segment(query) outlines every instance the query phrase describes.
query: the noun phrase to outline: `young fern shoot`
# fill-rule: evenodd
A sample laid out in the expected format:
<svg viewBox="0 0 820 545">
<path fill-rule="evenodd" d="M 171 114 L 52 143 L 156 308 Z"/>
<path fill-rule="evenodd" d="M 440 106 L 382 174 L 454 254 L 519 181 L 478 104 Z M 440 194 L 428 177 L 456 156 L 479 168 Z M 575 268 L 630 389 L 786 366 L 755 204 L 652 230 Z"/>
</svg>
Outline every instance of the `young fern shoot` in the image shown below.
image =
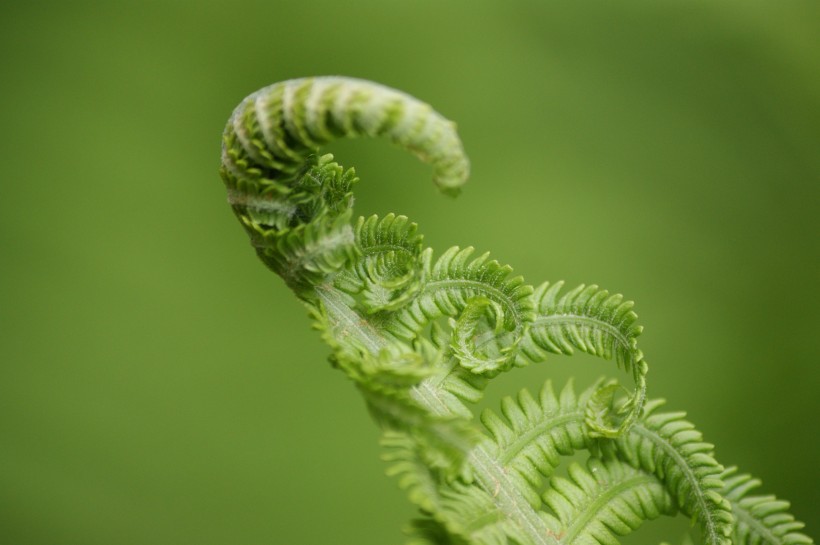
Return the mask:
<svg viewBox="0 0 820 545">
<path fill-rule="evenodd" d="M 647 363 L 636 344 L 640 331 L 631 302 L 594 285 L 565 290 L 560 282 L 533 288 L 506 266 L 471 248 L 451 248 L 438 257 L 424 246 L 416 225 L 401 215 L 352 219 L 353 188 L 359 179 L 317 149 L 336 138 L 383 137 L 432 165 L 434 182 L 444 193 L 455 196 L 468 177 L 469 164 L 452 122 L 412 96 L 371 82 L 341 77 L 319 77 L 284 81 L 259 90 L 241 102 L 228 121 L 223 138 L 221 175 L 228 189 L 228 200 L 261 260 L 287 283 L 305 305 L 332 352 L 331 362 L 354 382 L 383 433 L 384 458 L 421 515 L 411 526 L 411 543 L 496 545 L 613 544 L 647 520 L 681 512 L 700 525 L 700 542 L 710 545 L 804 545 L 812 543 L 788 511 L 788 504 L 771 496 L 752 495 L 757 480 L 720 465 L 698 431 L 678 412 L 662 412 L 662 400 L 646 400 Z M 534 394 L 526 390 L 503 400 L 499 412 L 485 411 L 477 424 L 472 413 L 487 383 L 500 374 L 545 359 L 548 354 L 571 354 L 576 350 L 609 359 L 631 376 L 632 389 L 624 399 L 615 395 L 624 389 L 616 380 L 601 381 L 577 393 L 571 382 L 557 392 L 549 381 Z M 586 464 L 571 463 L 567 478 L 555 475 L 556 468 L 579 450 L 588 452 Z"/>
</svg>

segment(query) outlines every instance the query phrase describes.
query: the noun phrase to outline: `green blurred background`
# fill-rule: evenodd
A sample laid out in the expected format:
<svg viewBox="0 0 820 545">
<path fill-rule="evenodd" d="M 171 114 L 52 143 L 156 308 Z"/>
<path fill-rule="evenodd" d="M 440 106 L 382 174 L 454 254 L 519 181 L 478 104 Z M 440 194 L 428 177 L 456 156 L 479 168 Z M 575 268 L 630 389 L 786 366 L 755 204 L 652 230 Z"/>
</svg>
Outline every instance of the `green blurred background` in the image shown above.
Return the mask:
<svg viewBox="0 0 820 545">
<path fill-rule="evenodd" d="M 794 513 L 818 535 L 820 416 L 818 357 L 820 150 L 820 4 L 815 0 L 773 2 L 753 1 L 357 1 L 6 2 L 0 10 L 2 191 L 0 213 L 0 544 L 400 544 L 400 529 L 414 511 L 379 462 L 378 434 L 350 383 L 326 364 L 327 351 L 284 284 L 258 262 L 228 207 L 217 172 L 221 129 L 233 107 L 247 94 L 274 81 L 306 75 L 339 74 L 372 79 L 412 93 L 457 122 L 474 168 L 471 182 L 456 201 L 435 194 L 428 168 L 383 142 L 344 142 L 330 147 L 344 165 L 355 165 L 361 178 L 356 206 L 360 214 L 402 212 L 419 222 L 430 246 L 473 245 L 512 265 L 530 281 L 594 282 L 634 299 L 646 330 L 641 345 L 651 365 L 650 392 L 688 415 L 717 447 L 718 459 L 764 478 L 765 490 L 792 500 Z M 576 376 L 581 385 L 616 371 L 610 363 L 584 358 L 556 359 L 509 375 L 489 391 L 489 403 L 526 385 Z M 654 543 L 666 528 L 652 523 L 630 543 Z"/>
</svg>

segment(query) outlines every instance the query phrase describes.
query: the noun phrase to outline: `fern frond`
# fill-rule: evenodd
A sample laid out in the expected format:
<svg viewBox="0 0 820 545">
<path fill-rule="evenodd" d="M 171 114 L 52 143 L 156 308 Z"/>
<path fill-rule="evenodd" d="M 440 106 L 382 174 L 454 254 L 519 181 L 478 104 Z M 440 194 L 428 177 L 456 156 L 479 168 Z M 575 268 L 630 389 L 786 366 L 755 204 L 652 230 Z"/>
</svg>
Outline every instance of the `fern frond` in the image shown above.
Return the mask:
<svg viewBox="0 0 820 545">
<path fill-rule="evenodd" d="M 466 248 L 451 248 L 435 261 L 431 249 L 424 249 L 416 225 L 403 216 L 368 217 L 351 226 L 355 172 L 316 152 L 320 146 L 340 137 L 383 137 L 432 164 L 435 184 L 445 193 L 455 194 L 467 178 L 469 165 L 453 125 L 418 99 L 371 82 L 338 77 L 296 79 L 275 84 L 250 95 L 235 109 L 223 133 L 221 176 L 228 190 L 228 200 L 262 261 L 285 280 L 310 311 L 316 328 L 332 349 L 331 362 L 355 383 L 383 434 L 384 460 L 424 517 L 414 524 L 414 544 L 433 545 L 610 545 L 648 519 L 678 510 L 699 521 L 706 545 L 730 545 L 733 530 L 736 545 L 811 545 L 783 502 L 771 496 L 747 495 L 759 482 L 718 465 L 708 444 L 681 413 L 658 413 L 661 402 L 646 402 L 647 364 L 636 342 L 641 331 L 630 303 L 592 284 L 562 292 L 563 283 L 544 284 L 535 291 L 508 267 Z M 481 418 L 488 435 L 477 430 L 470 405 L 479 401 L 489 380 L 509 369 L 543 360 L 547 354 L 571 354 L 576 350 L 611 360 L 632 375 L 635 387 L 624 400 L 615 381 L 599 382 L 577 396 L 570 382 L 557 397 L 548 381 L 536 399 L 526 391 L 502 400 L 500 414 L 485 410 Z M 593 453 L 586 467 L 571 465 L 568 479 L 554 474 L 561 459 L 583 449 Z"/>
<path fill-rule="evenodd" d="M 522 344 L 522 354 L 537 360 L 543 357 L 542 351 L 570 355 L 577 349 L 609 360 L 614 357 L 619 366 L 629 369 L 644 358 L 637 348 L 637 338 L 643 329 L 636 325 L 637 315 L 631 310 L 634 305 L 631 301 L 623 302 L 623 295 L 610 293 L 594 285 L 587 286 L 582 284 L 565 293 L 561 291 L 564 285 L 563 281 L 552 284 L 546 283 L 539 286 L 534 293 L 536 316 L 530 329 L 530 333 Z"/>
<path fill-rule="evenodd" d="M 555 395 L 551 382 L 547 381 L 543 386 L 537 400 L 525 389 L 520 392 L 516 399 L 505 397 L 500 404 L 503 417 L 488 409 L 481 413 L 482 422 L 489 432 L 493 441 L 492 452 L 494 457 L 506 470 L 510 478 L 517 482 L 518 490 L 525 490 L 532 504 L 539 505 L 537 490 L 541 487 L 542 477 L 549 476 L 560 463 L 560 457 L 572 455 L 576 450 L 591 448 L 591 440 L 584 424 L 584 407 L 595 390 L 595 387 L 585 390 L 580 397 L 576 395 L 571 380 L 562 390 L 559 397 Z"/>
<path fill-rule="evenodd" d="M 619 439 L 595 442 L 585 422 L 585 408 L 601 386 L 594 385 L 576 397 L 570 382 L 563 390 L 559 399 L 555 397 L 551 384 L 546 382 L 537 401 L 524 389 L 515 400 L 506 397 L 502 402 L 502 417 L 489 410 L 482 413 L 482 421 L 491 434 L 494 445 L 487 448 L 501 465 L 518 490 L 526 495 L 532 505 L 538 505 L 532 494 L 539 489 L 543 474 L 549 476 L 559 464 L 561 456 L 568 456 L 581 449 L 591 450 L 601 445 L 605 452 L 627 461 L 632 465 L 655 475 L 672 496 L 682 511 L 700 521 L 707 543 L 727 545 L 732 525 L 731 507 L 720 494 L 722 483 L 720 479 L 722 468 L 711 456 L 712 446 L 702 442 L 701 434 L 684 418 L 684 413 L 655 413 L 663 401 L 652 401 L 647 406 L 647 415 L 638 421 Z"/>
<path fill-rule="evenodd" d="M 468 459 L 477 480 L 469 490 L 459 490 L 457 496 L 472 498 L 458 510 L 455 505 L 449 506 L 450 515 L 444 515 L 449 530 L 468 537 L 475 543 L 498 543 L 551 544 L 556 541 L 545 514 L 541 509 L 542 500 L 539 494 L 541 474 L 550 474 L 558 462 L 558 454 L 570 454 L 580 448 L 588 448 L 591 440 L 585 429 L 583 407 L 594 388 L 584 393 L 579 401 L 570 384 L 558 399 L 548 384 L 542 392 L 540 403 L 523 392 L 517 402 L 508 398 L 502 404 L 503 418 L 490 411 L 482 412 L 482 419 L 493 437 L 475 446 Z M 468 511 L 475 522 L 468 524 L 464 522 Z"/>
<path fill-rule="evenodd" d="M 554 284 L 544 283 L 536 289 L 534 295 L 536 316 L 520 345 L 521 356 L 534 361 L 543 359 L 545 353 L 570 355 L 576 350 L 607 359 L 615 359 L 616 363 L 632 375 L 636 388 L 621 409 L 620 426 L 614 427 L 607 409 L 591 410 L 588 424 L 593 432 L 604 437 L 616 437 L 627 429 L 641 413 L 646 397 L 646 376 L 648 366 L 637 346 L 637 338 L 643 329 L 635 324 L 637 316 L 632 310 L 633 302 L 624 302 L 621 294 L 612 294 L 594 285 L 587 286 L 582 284 L 562 295 L 563 281 Z"/>
<path fill-rule="evenodd" d="M 368 218 L 359 218 L 354 230 L 358 249 L 361 257 L 347 274 L 341 275 L 335 281 L 336 287 L 361 296 L 360 302 L 365 312 L 370 313 L 395 310 L 405 304 L 414 297 L 421 287 L 423 281 L 420 258 L 422 250 L 422 237 L 417 231 L 417 224 L 409 222 L 408 217 L 389 214 L 383 218 L 374 215 Z"/>
<path fill-rule="evenodd" d="M 585 468 L 574 462 L 569 469 L 569 479 L 553 476 L 550 487 L 544 494 L 544 501 L 556 515 L 547 515 L 548 523 L 556 540 L 563 544 L 584 544 L 615 545 L 619 543 L 615 536 L 623 536 L 638 528 L 646 520 L 651 520 L 663 514 L 675 514 L 674 502 L 655 477 L 616 459 L 603 460 L 590 457 Z"/>
<path fill-rule="evenodd" d="M 500 509 L 492 493 L 477 486 L 468 486 L 455 481 L 451 486 L 443 489 L 441 508 L 434 516 L 442 521 L 450 534 L 461 536 L 471 543 L 486 545 L 507 545 L 511 543 L 525 543 L 529 541 L 525 533 Z"/>
<path fill-rule="evenodd" d="M 512 268 L 489 259 L 489 252 L 473 258 L 474 247 L 460 248 L 451 246 L 434 264 L 432 250 L 428 248 L 422 254 L 426 281 L 422 292 L 408 307 L 398 312 L 391 325 L 391 332 L 401 338 L 411 339 L 431 321 L 441 316 L 458 316 L 472 298 L 483 297 L 499 305 L 504 311 L 503 325 L 507 331 L 521 326 L 534 318 L 531 299 L 532 288 L 525 284 L 522 277 L 511 277 Z"/>
<path fill-rule="evenodd" d="M 797 521 L 788 511 L 790 503 L 777 499 L 774 495 L 756 496 L 749 495 L 750 491 L 760 486 L 761 482 L 747 474 L 737 474 L 737 467 L 729 467 L 721 476 L 724 482 L 723 495 L 730 502 L 735 521 L 733 536 L 733 545 L 809 545 L 813 543 L 812 539 L 798 531 L 804 527 L 804 523 Z"/>
<path fill-rule="evenodd" d="M 655 411 L 664 403 L 661 399 L 647 404 L 645 417 L 634 424 L 627 434 L 606 445 L 615 447 L 619 456 L 631 464 L 655 475 L 674 498 L 681 511 L 700 522 L 704 541 L 710 545 L 730 545 L 733 520 L 731 506 L 721 494 L 724 485 L 721 479 L 723 468 L 713 457 L 713 445 L 703 442 L 701 433 L 695 429 L 694 425 L 686 421 L 684 412 L 660 413 Z"/>
<path fill-rule="evenodd" d="M 515 354 L 513 350 L 533 316 L 531 296 L 532 288 L 525 284 L 522 277 L 511 277 L 512 269 L 488 258 L 487 252 L 473 259 L 474 248 L 452 247 L 433 264 L 431 250 L 427 249 L 422 254 L 425 282 L 419 295 L 408 305 L 397 312 L 386 329 L 399 338 L 409 340 L 415 338 L 427 324 L 441 316 L 459 317 L 471 304 L 476 316 L 465 318 L 461 324 L 455 324 L 457 331 L 453 346 L 465 366 L 478 372 L 498 372 L 512 362 Z M 502 329 L 510 335 L 504 344 L 509 352 L 491 362 L 493 357 L 481 352 L 477 347 L 478 337 L 483 332 L 475 329 L 483 321 L 479 319 L 483 311 L 489 305 L 495 310 L 492 329 Z M 476 337 L 475 342 L 469 343 L 464 340 L 472 335 Z M 483 299 L 490 303 L 476 303 Z M 484 366 L 478 361 L 486 361 Z M 476 304 L 482 307 L 475 309 Z"/>
</svg>

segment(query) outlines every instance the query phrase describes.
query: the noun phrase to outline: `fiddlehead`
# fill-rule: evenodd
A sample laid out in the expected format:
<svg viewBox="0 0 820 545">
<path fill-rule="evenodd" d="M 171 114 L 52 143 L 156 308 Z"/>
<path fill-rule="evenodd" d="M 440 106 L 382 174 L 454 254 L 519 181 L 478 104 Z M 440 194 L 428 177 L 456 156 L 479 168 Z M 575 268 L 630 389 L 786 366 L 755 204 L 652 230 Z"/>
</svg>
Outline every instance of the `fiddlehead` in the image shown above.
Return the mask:
<svg viewBox="0 0 820 545">
<path fill-rule="evenodd" d="M 355 383 L 383 434 L 384 458 L 423 515 L 413 526 L 414 543 L 551 545 L 559 542 L 609 545 L 650 518 L 679 511 L 701 522 L 704 542 L 714 545 L 769 543 L 773 545 L 810 544 L 778 499 L 745 495 L 754 481 L 725 471 L 713 458 L 712 448 L 680 413 L 657 413 L 660 402 L 646 402 L 647 364 L 636 344 L 639 331 L 631 303 L 596 286 L 581 286 L 562 294 L 562 283 L 544 284 L 535 290 L 507 267 L 470 248 L 451 248 L 436 259 L 413 223 L 401 215 L 352 220 L 353 190 L 358 178 L 318 151 L 320 146 L 340 137 L 383 137 L 432 165 L 434 182 L 444 193 L 455 195 L 468 176 L 469 165 L 453 123 L 409 95 L 370 82 L 338 77 L 298 79 L 275 84 L 250 95 L 235 109 L 224 131 L 221 174 L 228 189 L 228 200 L 261 260 L 282 278 L 305 303 L 317 329 L 332 350 L 331 362 Z M 575 349 L 611 360 L 631 374 L 636 388 L 626 399 L 615 399 L 619 384 L 604 380 L 576 395 L 570 383 L 557 397 L 548 382 L 536 398 L 525 391 L 502 402 L 501 416 L 489 410 L 482 414 L 483 429 L 474 422 L 472 405 L 479 400 L 487 383 L 500 373 L 544 359 L 548 353 L 570 355 Z M 568 479 L 553 474 L 565 457 L 589 450 L 587 465 L 571 465 Z"/>
<path fill-rule="evenodd" d="M 647 364 L 637 346 L 637 338 L 643 329 L 636 325 L 637 316 L 632 310 L 633 302 L 624 300 L 620 294 L 612 294 L 593 285 L 589 286 L 581 285 L 566 293 L 561 293 L 563 282 L 553 284 L 545 283 L 537 289 L 534 298 L 537 303 L 537 315 L 522 345 L 522 354 L 533 360 L 543 358 L 543 352 L 571 355 L 575 349 L 609 359 L 614 358 L 617 364 L 633 375 L 636 389 L 620 410 L 627 415 L 616 429 L 606 419 L 606 407 L 588 414 L 591 428 L 598 435 L 609 437 L 617 436 L 631 425 L 642 410 L 645 402 Z"/>
<path fill-rule="evenodd" d="M 224 132 L 221 173 L 229 192 L 229 202 L 248 231 L 261 259 L 299 292 L 351 261 L 355 247 L 348 215 L 352 205 L 351 187 L 356 181 L 352 171 L 344 171 L 328 157 L 316 157 L 317 147 L 340 137 L 372 136 L 384 137 L 412 152 L 434 166 L 434 181 L 443 192 L 456 194 L 468 175 L 469 166 L 453 125 L 423 103 L 405 94 L 373 83 L 343 78 L 328 77 L 291 80 L 269 86 L 247 97 L 233 112 Z"/>
</svg>

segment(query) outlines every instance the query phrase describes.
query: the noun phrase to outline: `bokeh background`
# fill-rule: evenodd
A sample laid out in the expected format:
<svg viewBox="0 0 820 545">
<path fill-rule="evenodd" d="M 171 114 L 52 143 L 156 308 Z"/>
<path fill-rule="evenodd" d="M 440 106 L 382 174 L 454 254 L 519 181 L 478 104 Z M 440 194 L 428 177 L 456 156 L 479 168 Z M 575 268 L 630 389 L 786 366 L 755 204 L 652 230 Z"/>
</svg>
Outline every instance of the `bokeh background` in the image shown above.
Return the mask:
<svg viewBox="0 0 820 545">
<path fill-rule="evenodd" d="M 361 545 L 403 542 L 400 529 L 414 511 L 379 462 L 378 434 L 350 383 L 326 364 L 327 352 L 295 297 L 258 262 L 228 207 L 217 172 L 221 129 L 235 104 L 260 86 L 291 77 L 334 73 L 371 79 L 411 92 L 457 122 L 474 168 L 471 182 L 456 201 L 435 194 L 428 168 L 383 142 L 344 142 L 330 147 L 344 165 L 355 165 L 361 178 L 356 205 L 360 214 L 402 212 L 420 223 L 428 243 L 440 252 L 455 243 L 488 250 L 530 280 L 596 283 L 634 299 L 645 330 L 641 345 L 651 366 L 650 393 L 689 413 L 724 462 L 764 478 L 764 490 L 789 499 L 811 535 L 820 531 L 820 408 L 818 360 L 820 149 L 820 3 L 814 1 L 586 1 L 207 1 L 139 2 L 5 2 L 0 9 L 0 165 L 0 543 L 19 545 L 354 543 Z M 581 385 L 617 372 L 611 363 L 580 357 L 555 359 L 509 375 L 489 390 L 488 405 L 519 388 L 574 376 Z M 627 544 L 677 540 L 687 521 L 649 525 Z"/>
</svg>

